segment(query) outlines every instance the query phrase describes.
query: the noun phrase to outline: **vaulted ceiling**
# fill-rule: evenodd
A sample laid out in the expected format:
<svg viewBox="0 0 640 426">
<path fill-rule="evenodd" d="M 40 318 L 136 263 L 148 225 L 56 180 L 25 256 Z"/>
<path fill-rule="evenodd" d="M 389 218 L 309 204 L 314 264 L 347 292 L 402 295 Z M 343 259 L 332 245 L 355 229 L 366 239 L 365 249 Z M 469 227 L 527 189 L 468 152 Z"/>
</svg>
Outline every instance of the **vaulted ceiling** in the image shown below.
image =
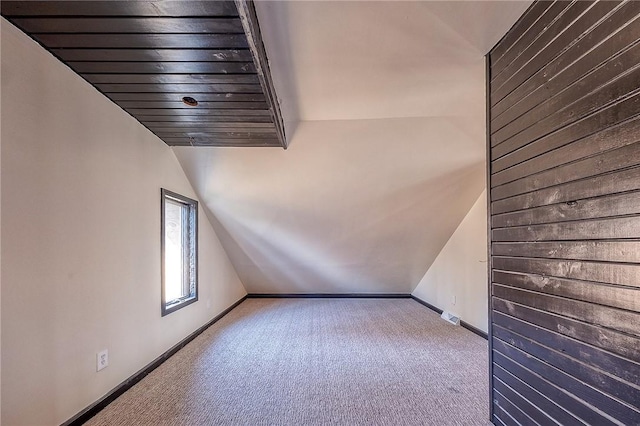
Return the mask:
<svg viewBox="0 0 640 426">
<path fill-rule="evenodd" d="M 194 1 L 140 1 L 2 2 L 2 13 L 81 75 L 173 148 L 234 266 L 248 292 L 388 292 L 411 293 L 485 187 L 485 55 L 529 5 L 530 1 L 375 1 L 263 1 L 254 3 L 239 0 L 232 2 Z M 289 149 L 232 148 L 228 146 L 285 146 Z M 200 102 L 196 109 L 180 102 L 185 95 Z"/>
<path fill-rule="evenodd" d="M 485 186 L 485 54 L 506 32 L 531 2 L 406 2 L 398 1 L 378 2 L 256 2 L 256 8 L 289 139 L 288 151 L 175 147 L 174 151 L 201 197 L 218 234 L 248 292 L 412 292 Z"/>
</svg>

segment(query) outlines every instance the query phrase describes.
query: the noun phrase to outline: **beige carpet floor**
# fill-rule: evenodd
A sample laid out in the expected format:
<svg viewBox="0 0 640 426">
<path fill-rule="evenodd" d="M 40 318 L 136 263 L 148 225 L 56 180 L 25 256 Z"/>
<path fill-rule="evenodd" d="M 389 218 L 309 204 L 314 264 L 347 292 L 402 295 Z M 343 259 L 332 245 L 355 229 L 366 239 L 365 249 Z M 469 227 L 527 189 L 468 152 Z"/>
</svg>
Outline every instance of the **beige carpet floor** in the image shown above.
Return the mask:
<svg viewBox="0 0 640 426">
<path fill-rule="evenodd" d="M 247 299 L 227 315 L 89 421 L 88 425 L 486 425 L 489 417 L 487 341 L 462 328 L 448 324 L 435 313 L 411 299 Z"/>
</svg>

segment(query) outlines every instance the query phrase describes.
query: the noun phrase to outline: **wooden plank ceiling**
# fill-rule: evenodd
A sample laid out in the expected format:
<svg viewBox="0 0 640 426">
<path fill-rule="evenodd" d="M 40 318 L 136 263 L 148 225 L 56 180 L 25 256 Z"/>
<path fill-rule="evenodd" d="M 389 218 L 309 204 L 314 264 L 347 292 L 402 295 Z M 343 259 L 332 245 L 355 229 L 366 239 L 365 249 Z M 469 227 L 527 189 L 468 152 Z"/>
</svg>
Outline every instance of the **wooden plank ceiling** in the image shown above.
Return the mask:
<svg viewBox="0 0 640 426">
<path fill-rule="evenodd" d="M 286 148 L 284 129 L 253 5 L 249 0 L 224 1 L 1 1 L 1 14 L 34 39 L 168 144 L 174 146 L 277 146 Z M 196 106 L 188 106 L 189 97 L 198 101 Z"/>
</svg>

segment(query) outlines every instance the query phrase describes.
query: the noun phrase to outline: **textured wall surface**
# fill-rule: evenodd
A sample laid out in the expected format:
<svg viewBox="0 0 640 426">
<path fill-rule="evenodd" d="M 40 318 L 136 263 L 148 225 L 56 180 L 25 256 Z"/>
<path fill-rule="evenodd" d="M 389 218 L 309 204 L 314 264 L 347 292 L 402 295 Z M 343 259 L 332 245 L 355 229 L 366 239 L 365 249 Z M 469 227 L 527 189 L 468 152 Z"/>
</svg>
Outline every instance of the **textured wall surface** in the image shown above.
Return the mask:
<svg viewBox="0 0 640 426">
<path fill-rule="evenodd" d="M 497 424 L 578 424 L 640 424 L 640 218 L 640 6 L 640 2 L 536 2 L 490 54 L 491 152 L 490 166 L 492 266 L 493 421 Z"/>
</svg>

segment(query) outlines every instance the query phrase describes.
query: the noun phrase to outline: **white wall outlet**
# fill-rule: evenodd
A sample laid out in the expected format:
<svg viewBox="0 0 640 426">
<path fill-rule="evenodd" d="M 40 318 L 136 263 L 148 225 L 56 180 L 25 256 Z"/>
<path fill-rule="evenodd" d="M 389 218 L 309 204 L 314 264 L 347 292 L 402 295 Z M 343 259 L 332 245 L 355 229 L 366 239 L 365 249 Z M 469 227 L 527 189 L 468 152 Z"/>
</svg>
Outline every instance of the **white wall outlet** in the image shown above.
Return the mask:
<svg viewBox="0 0 640 426">
<path fill-rule="evenodd" d="M 96 371 L 100 371 L 108 366 L 108 350 L 106 349 L 97 353 L 96 360 Z"/>
<path fill-rule="evenodd" d="M 451 297 L 451 304 L 454 305 L 456 304 L 456 297 L 457 296 L 453 295 Z"/>
<path fill-rule="evenodd" d="M 206 304 L 206 308 L 209 309 L 211 308 L 211 300 L 209 299 L 207 299 Z"/>
</svg>

